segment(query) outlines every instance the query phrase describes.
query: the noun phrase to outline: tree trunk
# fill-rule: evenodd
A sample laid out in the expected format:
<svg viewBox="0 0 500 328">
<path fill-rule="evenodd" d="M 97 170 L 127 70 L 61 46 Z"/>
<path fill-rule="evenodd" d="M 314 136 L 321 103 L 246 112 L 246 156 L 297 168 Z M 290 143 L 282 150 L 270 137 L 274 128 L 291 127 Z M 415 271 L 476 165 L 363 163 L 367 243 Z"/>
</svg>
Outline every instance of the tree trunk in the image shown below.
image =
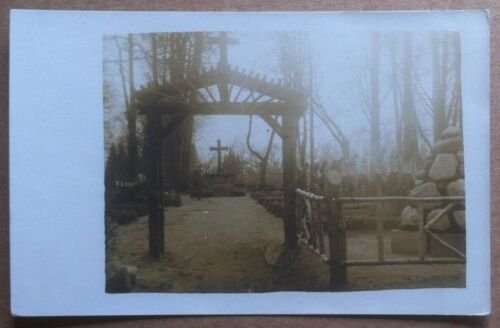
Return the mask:
<svg viewBox="0 0 500 328">
<path fill-rule="evenodd" d="M 416 124 L 416 113 L 413 90 L 413 75 L 412 77 L 413 65 L 412 36 L 411 32 L 405 32 L 404 41 L 404 51 L 403 56 L 404 60 L 403 69 L 403 90 L 402 111 L 403 129 L 402 133 L 403 141 L 403 160 L 405 172 L 414 172 L 419 164 L 420 156 L 418 137 L 418 132 Z"/>
<path fill-rule="evenodd" d="M 395 37 L 391 40 L 391 52 L 391 71 L 392 77 L 393 99 L 394 114 L 395 132 L 395 151 L 394 158 L 397 162 L 397 171 L 401 171 L 401 153 L 402 149 L 401 144 L 402 140 L 401 129 L 400 105 L 401 105 L 399 82 L 397 71 L 397 45 Z"/>
<path fill-rule="evenodd" d="M 432 66 L 433 70 L 432 81 L 433 97 L 432 99 L 434 116 L 433 127 L 434 143 L 439 139 L 441 134 L 445 129 L 447 124 L 446 123 L 446 80 L 445 76 L 446 70 L 445 66 L 447 61 L 447 52 L 445 49 L 447 47 L 438 33 L 434 31 L 435 32 L 431 32 L 432 54 Z M 441 47 L 442 52 L 439 51 Z"/>
<path fill-rule="evenodd" d="M 133 57 L 134 53 L 133 48 L 133 38 L 132 34 L 128 34 L 128 50 L 129 72 L 129 93 L 130 97 L 129 106 L 127 109 L 128 140 L 128 174 L 130 178 L 135 178 L 137 175 L 137 146 L 136 123 L 137 118 L 135 104 L 135 97 L 134 74 L 134 61 Z"/>
<path fill-rule="evenodd" d="M 462 95 L 461 72 L 461 50 L 460 33 L 456 32 L 453 32 L 452 37 L 452 49 L 454 53 L 455 58 L 454 73 L 455 77 L 454 94 L 452 122 L 453 125 L 460 127 L 461 134 L 463 126 L 462 119 Z"/>
<path fill-rule="evenodd" d="M 296 181 L 297 169 L 297 141 L 299 126 L 299 120 L 295 113 L 291 112 L 283 116 L 283 144 L 282 148 L 283 156 L 283 178 L 284 200 L 284 213 L 285 243 L 288 249 L 292 249 L 297 247 L 297 224 L 295 214 L 296 216 L 296 200 L 295 189 L 297 186 Z"/>
<path fill-rule="evenodd" d="M 377 32 L 372 32 L 371 39 L 371 55 L 370 78 L 371 93 L 370 126 L 371 137 L 370 142 L 370 174 L 380 173 L 381 167 L 380 126 L 380 112 L 379 89 L 380 50 L 380 37 Z"/>
</svg>

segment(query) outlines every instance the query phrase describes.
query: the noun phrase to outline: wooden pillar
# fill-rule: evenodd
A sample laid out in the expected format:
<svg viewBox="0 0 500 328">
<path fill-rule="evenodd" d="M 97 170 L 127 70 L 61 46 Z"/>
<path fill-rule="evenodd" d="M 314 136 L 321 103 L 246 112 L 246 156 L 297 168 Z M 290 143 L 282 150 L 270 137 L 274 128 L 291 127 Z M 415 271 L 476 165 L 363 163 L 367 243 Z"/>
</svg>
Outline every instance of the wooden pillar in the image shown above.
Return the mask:
<svg viewBox="0 0 500 328">
<path fill-rule="evenodd" d="M 285 244 L 288 248 L 297 248 L 297 233 L 296 210 L 296 203 L 295 190 L 297 186 L 296 178 L 297 172 L 297 148 L 298 126 L 299 121 L 298 116 L 295 112 L 291 111 L 285 114 L 282 119 L 283 133 L 282 143 L 283 157 L 283 178 L 284 200 L 284 222 Z"/>
<path fill-rule="evenodd" d="M 418 255 L 420 260 L 425 260 L 426 255 L 427 251 L 427 235 L 424 228 L 425 224 L 425 220 L 426 214 L 424 213 L 424 209 L 422 205 L 423 204 L 418 204 L 417 207 L 418 215 L 419 219 L 418 226 L 418 235 L 419 233 L 418 241 L 419 239 L 418 248 Z"/>
<path fill-rule="evenodd" d="M 148 210 L 149 222 L 148 220 L 149 244 L 149 254 L 154 260 L 159 260 L 164 251 L 164 216 L 162 200 L 161 165 L 161 115 L 154 111 L 149 111 L 147 115 L 146 134 L 146 180 L 147 188 Z"/>
<path fill-rule="evenodd" d="M 341 162 L 337 161 L 336 163 L 331 163 L 329 168 L 326 171 L 322 172 L 324 176 L 323 180 L 325 196 L 325 202 L 327 207 L 328 223 L 329 255 L 330 277 L 330 288 L 334 291 L 341 291 L 346 289 L 348 284 L 347 277 L 346 256 L 347 258 L 346 231 L 346 227 L 342 211 L 341 202 L 335 199 L 339 199 L 342 179 Z"/>
<path fill-rule="evenodd" d="M 337 193 L 329 194 L 326 200 L 328 212 L 328 225 L 329 245 L 330 285 L 332 291 L 341 291 L 346 289 L 347 285 L 347 269 L 345 264 L 346 258 L 346 229 L 342 214 L 341 205 L 339 201 L 333 201 L 332 199 Z"/>
</svg>

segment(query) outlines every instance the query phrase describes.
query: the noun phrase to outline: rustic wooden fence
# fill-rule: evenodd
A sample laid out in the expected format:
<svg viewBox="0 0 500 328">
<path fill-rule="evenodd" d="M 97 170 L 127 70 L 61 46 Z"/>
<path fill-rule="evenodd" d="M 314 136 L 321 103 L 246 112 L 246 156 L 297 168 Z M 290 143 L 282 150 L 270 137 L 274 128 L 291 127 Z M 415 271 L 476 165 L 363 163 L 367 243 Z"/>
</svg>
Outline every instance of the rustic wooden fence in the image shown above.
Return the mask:
<svg viewBox="0 0 500 328">
<path fill-rule="evenodd" d="M 317 195 L 300 189 L 296 189 L 298 209 L 297 213 L 298 240 L 299 244 L 311 250 L 319 256 L 321 260 L 330 266 L 330 283 L 332 290 L 341 290 L 347 288 L 347 266 L 353 266 L 436 264 L 466 263 L 466 255 L 431 231 L 431 227 L 443 218 L 460 204 L 464 205 L 465 197 L 342 197 L 334 198 Z M 408 258 L 386 258 L 384 250 L 384 234 L 383 217 L 379 215 L 370 215 L 365 218 L 376 220 L 376 229 L 374 233 L 377 239 L 377 258 L 366 260 L 347 260 L 346 230 L 345 214 L 355 218 L 355 206 L 347 206 L 348 210 L 343 209 L 342 205 L 351 204 L 363 204 L 362 208 L 366 208 L 366 204 L 375 204 L 384 202 L 403 202 L 411 205 L 417 209 L 419 215 L 418 226 L 418 256 Z M 451 251 L 456 256 L 450 257 L 429 257 L 427 247 L 429 238 L 434 239 L 437 243 Z M 432 220 L 425 222 L 425 210 L 431 206 L 435 207 L 436 203 L 447 204 Z"/>
</svg>

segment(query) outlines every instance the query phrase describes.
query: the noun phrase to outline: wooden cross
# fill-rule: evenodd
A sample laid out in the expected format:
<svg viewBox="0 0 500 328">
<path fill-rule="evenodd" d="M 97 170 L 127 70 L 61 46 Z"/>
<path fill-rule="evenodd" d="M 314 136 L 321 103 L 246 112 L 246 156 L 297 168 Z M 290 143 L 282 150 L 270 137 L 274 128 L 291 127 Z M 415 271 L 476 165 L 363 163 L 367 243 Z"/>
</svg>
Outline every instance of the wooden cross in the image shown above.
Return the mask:
<svg viewBox="0 0 500 328">
<path fill-rule="evenodd" d="M 219 68 L 224 71 L 229 67 L 228 54 L 228 45 L 234 45 L 239 43 L 237 39 L 228 37 L 226 32 L 220 32 L 218 37 L 209 38 L 209 42 L 213 44 L 218 44 L 219 48 L 220 55 L 219 62 Z M 220 96 L 221 102 L 225 103 L 229 102 L 229 91 L 227 83 L 220 83 L 219 86 Z"/>
<path fill-rule="evenodd" d="M 217 153 L 217 172 L 220 173 L 222 172 L 222 159 L 221 155 L 222 151 L 226 151 L 230 149 L 227 147 L 222 147 L 221 144 L 221 140 L 219 139 L 217 139 L 217 147 L 210 147 L 211 152 L 212 151 L 216 151 Z"/>
<path fill-rule="evenodd" d="M 220 56 L 219 61 L 219 65 L 223 66 L 227 66 L 228 64 L 228 45 L 234 45 L 239 44 L 239 40 L 235 38 L 231 38 L 227 36 L 227 32 L 221 32 L 220 31 L 219 36 L 209 38 L 208 42 L 212 44 L 216 44 L 219 46 Z"/>
</svg>

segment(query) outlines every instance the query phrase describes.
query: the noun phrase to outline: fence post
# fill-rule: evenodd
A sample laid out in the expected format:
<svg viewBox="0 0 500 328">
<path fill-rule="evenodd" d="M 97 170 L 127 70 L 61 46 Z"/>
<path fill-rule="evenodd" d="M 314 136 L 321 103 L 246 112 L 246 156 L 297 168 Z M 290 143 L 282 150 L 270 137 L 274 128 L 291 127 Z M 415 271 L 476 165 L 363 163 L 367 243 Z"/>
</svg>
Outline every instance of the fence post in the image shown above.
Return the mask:
<svg viewBox="0 0 500 328">
<path fill-rule="evenodd" d="M 341 203 L 337 199 L 340 193 L 340 188 L 343 180 L 342 171 L 342 160 L 333 160 L 322 167 L 322 188 L 325 195 L 324 200 L 327 206 L 328 224 L 329 254 L 330 278 L 330 289 L 334 291 L 340 291 L 346 289 L 347 285 L 346 250 L 346 228 L 342 213 Z"/>
<path fill-rule="evenodd" d="M 417 207 L 418 214 L 419 218 L 418 231 L 419 229 L 419 243 L 418 252 L 419 258 L 420 260 L 424 260 L 426 256 L 427 250 L 427 239 L 426 232 L 424 228 L 425 224 L 425 215 L 422 204 L 418 204 Z"/>
<path fill-rule="evenodd" d="M 331 186 L 331 187 L 325 198 L 327 208 L 328 218 L 329 251 L 330 281 L 330 290 L 337 291 L 345 290 L 347 286 L 347 268 L 345 263 L 346 261 L 346 228 L 342 213 L 340 201 L 335 201 L 334 199 L 338 194 L 336 186 Z"/>
<path fill-rule="evenodd" d="M 376 205 L 372 208 L 374 208 L 374 212 L 376 216 L 377 241 L 378 247 L 378 261 L 380 262 L 384 262 L 385 258 L 384 249 L 384 234 L 383 217 L 376 214 Z"/>
</svg>

